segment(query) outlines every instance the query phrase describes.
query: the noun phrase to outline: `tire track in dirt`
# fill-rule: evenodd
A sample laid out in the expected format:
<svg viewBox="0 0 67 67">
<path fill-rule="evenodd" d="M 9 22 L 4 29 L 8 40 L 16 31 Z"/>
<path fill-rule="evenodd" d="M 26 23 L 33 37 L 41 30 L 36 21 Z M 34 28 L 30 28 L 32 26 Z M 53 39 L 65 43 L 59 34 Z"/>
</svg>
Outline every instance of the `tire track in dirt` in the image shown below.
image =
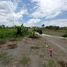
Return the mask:
<svg viewBox="0 0 67 67">
<path fill-rule="evenodd" d="M 58 37 L 54 36 L 56 37 L 50 35 L 42 34 L 41 36 L 46 39 L 46 40 L 59 48 L 65 53 L 67 53 L 67 50 L 64 46 L 64 44 L 67 46 L 67 43 L 64 43 L 63 43 L 61 39 L 64 39 L 62 37 Z"/>
<path fill-rule="evenodd" d="M 40 60 L 39 56 L 35 55 L 32 55 L 30 56 L 31 60 L 32 64 L 31 62 L 31 67 L 40 67 L 39 62 L 40 64 Z"/>
</svg>

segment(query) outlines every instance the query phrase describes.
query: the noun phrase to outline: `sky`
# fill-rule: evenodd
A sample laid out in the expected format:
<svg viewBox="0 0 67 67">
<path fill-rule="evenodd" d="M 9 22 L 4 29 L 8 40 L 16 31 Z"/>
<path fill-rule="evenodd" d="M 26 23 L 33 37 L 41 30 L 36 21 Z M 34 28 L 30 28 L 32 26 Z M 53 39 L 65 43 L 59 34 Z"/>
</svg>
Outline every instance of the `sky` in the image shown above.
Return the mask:
<svg viewBox="0 0 67 67">
<path fill-rule="evenodd" d="M 56 26 L 61 26 L 62 27 L 67 26 L 67 0 L 0 0 L 0 25 L 10 26 L 19 25 L 23 24 L 23 25 L 28 27 L 37 26 L 42 26 L 40 25 L 45 24 L 45 26 L 53 25 Z"/>
</svg>

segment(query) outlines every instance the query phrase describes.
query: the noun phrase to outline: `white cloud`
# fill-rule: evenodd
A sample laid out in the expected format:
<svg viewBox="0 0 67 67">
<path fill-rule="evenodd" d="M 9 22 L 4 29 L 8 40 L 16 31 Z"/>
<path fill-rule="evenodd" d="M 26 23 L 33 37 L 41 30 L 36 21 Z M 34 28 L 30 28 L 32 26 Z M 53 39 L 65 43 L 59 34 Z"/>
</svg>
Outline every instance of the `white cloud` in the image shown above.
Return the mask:
<svg viewBox="0 0 67 67">
<path fill-rule="evenodd" d="M 36 24 L 41 20 L 39 19 L 31 19 L 26 23 L 24 23 L 24 26 L 28 27 L 32 27 L 36 26 Z"/>
<path fill-rule="evenodd" d="M 6 25 L 10 26 L 15 25 L 20 25 L 19 21 L 18 20 L 22 17 L 23 17 L 24 14 L 28 12 L 27 11 L 25 8 L 22 8 L 19 12 L 15 12 L 17 5 L 13 4 L 13 2 L 4 0 L 5 1 L 0 1 L 0 25 L 4 24 L 4 25 L 8 26 Z"/>
<path fill-rule="evenodd" d="M 59 19 L 55 19 L 57 20 L 53 20 L 41 22 L 45 24 L 45 26 L 50 26 L 50 25 L 63 27 L 67 27 L 67 19 L 61 19 L 63 20 Z"/>
<path fill-rule="evenodd" d="M 46 26 L 58 26 L 63 27 L 67 27 L 67 19 L 57 19 L 44 21 L 40 22 L 40 19 L 30 19 L 28 22 L 23 24 L 24 26 L 28 27 L 41 26 L 43 24 Z M 37 25 L 38 24 L 40 25 Z"/>
<path fill-rule="evenodd" d="M 30 14 L 28 15 L 34 17 L 28 21 L 26 21 L 28 22 L 23 24 L 26 26 L 36 26 L 40 21 L 41 20 L 37 18 L 41 18 L 45 17 L 45 19 L 54 18 L 55 17 L 64 11 L 67 11 L 67 0 L 31 0 L 31 2 L 36 2 L 36 6 L 32 8 L 37 8 L 35 10 L 35 12 L 34 10 L 32 14 Z M 16 8 L 18 7 L 18 3 L 22 0 L 0 0 L 0 25 L 4 24 L 4 25 L 8 26 L 6 25 L 10 26 L 15 25 L 20 25 L 19 20 L 21 17 L 23 20 L 23 15 L 28 13 L 27 9 L 31 9 L 31 8 L 27 8 L 26 10 L 25 5 L 23 5 L 25 6 L 20 8 L 22 9 L 18 12 L 16 12 Z M 67 25 L 66 21 L 67 21 L 66 19 L 65 21 L 63 20 L 56 20 L 58 21 L 55 20 L 51 21 L 48 23 L 49 22 L 46 23 L 47 25 L 52 24 L 56 25 L 54 24 L 62 26 L 63 24 L 63 26 L 66 25 Z"/>
<path fill-rule="evenodd" d="M 18 18 L 23 17 L 23 14 L 27 13 L 27 10 L 25 9 L 20 10 L 22 11 L 15 13 L 14 11 L 13 15 L 14 17 L 18 19 Z"/>
<path fill-rule="evenodd" d="M 36 18 L 43 18 L 41 17 L 51 18 L 55 17 L 61 13 L 63 11 L 67 11 L 67 1 L 65 0 L 31 0 L 32 2 L 36 2 L 36 3 L 38 7 L 32 14 L 33 17 Z"/>
</svg>

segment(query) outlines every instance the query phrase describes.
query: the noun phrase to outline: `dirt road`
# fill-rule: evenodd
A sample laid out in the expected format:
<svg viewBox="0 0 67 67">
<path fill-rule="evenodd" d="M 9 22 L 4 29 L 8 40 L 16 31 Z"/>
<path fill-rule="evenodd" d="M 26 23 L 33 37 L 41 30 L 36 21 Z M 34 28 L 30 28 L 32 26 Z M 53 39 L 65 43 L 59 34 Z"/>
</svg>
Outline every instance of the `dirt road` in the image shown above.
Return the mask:
<svg viewBox="0 0 67 67">
<path fill-rule="evenodd" d="M 46 39 L 46 41 L 51 43 L 56 46 L 64 52 L 67 53 L 67 39 L 66 39 L 62 37 L 53 36 L 44 34 L 42 34 L 42 37 Z"/>
<path fill-rule="evenodd" d="M 67 39 L 66 39 L 62 37 L 58 37 L 44 34 L 41 35 L 37 33 L 37 34 L 41 36 L 40 38 L 36 39 L 27 38 L 27 37 L 23 39 L 19 42 L 17 43 L 17 47 L 13 49 L 5 49 L 3 50 L 7 52 L 11 55 L 14 56 L 15 60 L 16 61 L 20 62 L 18 61 L 21 60 L 23 56 L 30 57 L 31 61 L 30 65 L 26 67 L 41 67 L 41 63 L 44 61 L 46 61 L 47 62 L 50 57 L 49 56 L 47 48 L 45 47 L 47 43 L 49 46 L 49 47 L 53 48 L 55 55 L 53 55 L 53 59 L 58 60 L 58 59 L 65 60 L 67 61 Z M 33 46 L 36 48 L 34 49 L 30 48 Z M 23 67 L 25 66 L 20 66 L 20 65 L 19 63 L 19 67 Z"/>
</svg>

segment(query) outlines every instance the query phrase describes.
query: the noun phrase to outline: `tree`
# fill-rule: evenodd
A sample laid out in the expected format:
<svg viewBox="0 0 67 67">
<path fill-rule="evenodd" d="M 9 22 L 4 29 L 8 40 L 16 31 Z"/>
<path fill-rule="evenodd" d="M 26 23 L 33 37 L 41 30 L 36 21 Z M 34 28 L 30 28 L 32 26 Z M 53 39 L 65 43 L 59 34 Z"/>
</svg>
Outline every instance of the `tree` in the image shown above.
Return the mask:
<svg viewBox="0 0 67 67">
<path fill-rule="evenodd" d="M 2 25 L 2 28 L 5 28 L 5 25 Z"/>
<path fill-rule="evenodd" d="M 42 28 L 43 27 L 46 25 L 42 24 Z"/>
</svg>

